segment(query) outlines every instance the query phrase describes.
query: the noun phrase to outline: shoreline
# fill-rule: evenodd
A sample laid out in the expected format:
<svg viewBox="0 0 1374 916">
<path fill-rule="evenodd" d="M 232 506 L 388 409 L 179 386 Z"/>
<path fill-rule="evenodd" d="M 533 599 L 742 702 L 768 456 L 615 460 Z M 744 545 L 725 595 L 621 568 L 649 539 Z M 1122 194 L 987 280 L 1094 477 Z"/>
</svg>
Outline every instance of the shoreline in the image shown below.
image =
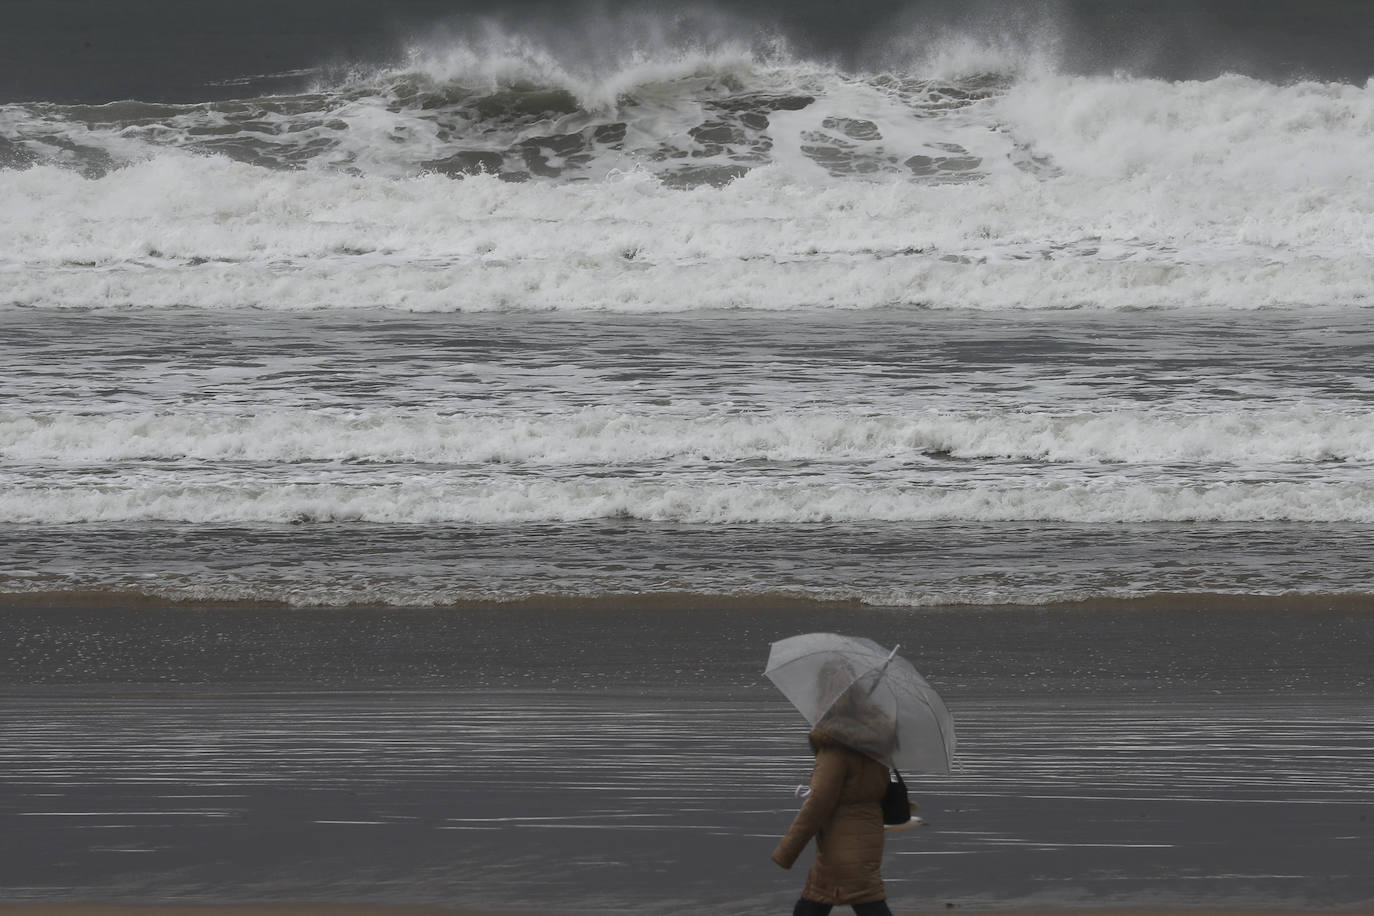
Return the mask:
<svg viewBox="0 0 1374 916">
<path fill-rule="evenodd" d="M 1115 613 L 1132 611 L 1191 610 L 1220 612 L 1275 611 L 1298 612 L 1374 612 L 1374 593 L 1300 592 L 1278 594 L 1218 592 L 1164 592 L 1125 597 L 1110 596 L 1052 600 L 1038 603 L 951 603 L 920 605 L 871 605 L 856 599 L 827 599 L 786 592 L 722 593 L 673 591 L 588 594 L 543 593 L 511 598 L 471 598 L 444 604 L 420 606 L 366 602 L 338 605 L 298 605 L 277 601 L 252 599 L 172 598 L 138 591 L 81 589 L 73 590 L 0 592 L 0 612 L 31 610 L 65 611 L 95 610 L 272 611 L 327 614 L 340 612 L 409 613 L 413 614 L 496 610 L 523 611 L 570 611 L 591 610 L 683 613 L 697 611 L 838 611 L 922 614 L 926 613 L 1071 611 Z"/>
<path fill-rule="evenodd" d="M 1364 695 L 1374 693 L 1367 652 L 1374 643 L 1374 596 L 1227 596 L 1181 595 L 1036 606 L 962 606 L 916 609 L 685 594 L 616 596 L 609 600 L 554 599 L 431 608 L 386 607 L 308 608 L 208 602 L 172 606 L 130 601 L 117 593 L 0 595 L 0 692 L 148 687 L 372 692 L 435 688 L 486 691 L 767 691 L 762 671 L 770 642 L 801 632 L 861 633 L 884 644 L 907 646 L 923 675 L 952 696 L 1040 693 L 1047 695 L 1190 693 L 1198 696 L 1252 694 Z M 1209 647 L 1229 648 L 1219 659 Z"/>
</svg>

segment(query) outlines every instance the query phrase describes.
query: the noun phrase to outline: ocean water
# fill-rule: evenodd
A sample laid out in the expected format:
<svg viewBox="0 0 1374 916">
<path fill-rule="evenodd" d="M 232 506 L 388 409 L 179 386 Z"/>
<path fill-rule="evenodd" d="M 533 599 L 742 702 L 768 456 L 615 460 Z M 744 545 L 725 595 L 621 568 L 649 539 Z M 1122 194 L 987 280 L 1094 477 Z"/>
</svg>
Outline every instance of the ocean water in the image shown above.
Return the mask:
<svg viewBox="0 0 1374 916">
<path fill-rule="evenodd" d="M 0 115 L 0 593 L 114 592 L 129 599 L 444 606 L 541 596 L 585 602 L 612 595 L 819 599 L 903 607 L 1191 594 L 1370 594 L 1374 530 L 1374 333 L 1369 322 L 1374 276 L 1374 85 L 1349 47 L 1374 21 L 1347 3 L 1307 6 L 1303 26 L 1224 2 L 1154 19 L 1132 44 L 1144 8 L 982 6 L 960 19 L 945 4 L 877 5 L 839 29 L 826 8 L 509 8 L 413 3 L 375 34 L 376 10 L 355 3 L 315 28 L 287 9 L 277 30 L 223 10 L 163 58 L 136 53 L 187 24 L 147 3 L 118 23 L 88 3 L 65 32 L 35 3 L 15 7 Z"/>
</svg>

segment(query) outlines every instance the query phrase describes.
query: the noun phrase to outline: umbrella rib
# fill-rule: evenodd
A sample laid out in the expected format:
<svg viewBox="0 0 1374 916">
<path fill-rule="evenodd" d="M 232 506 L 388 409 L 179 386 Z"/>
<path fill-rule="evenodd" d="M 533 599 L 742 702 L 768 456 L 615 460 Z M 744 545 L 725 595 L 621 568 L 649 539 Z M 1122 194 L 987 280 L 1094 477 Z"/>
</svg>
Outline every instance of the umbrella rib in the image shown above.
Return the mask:
<svg viewBox="0 0 1374 916">
<path fill-rule="evenodd" d="M 950 754 L 948 742 L 945 733 L 940 717 L 928 699 L 922 694 L 917 694 L 921 701 L 931 713 L 934 724 L 939 733 L 942 747 L 945 751 L 946 763 L 947 768 L 949 765 L 949 758 Z"/>
<path fill-rule="evenodd" d="M 828 647 L 814 650 L 788 658 L 786 661 L 780 663 L 777 667 L 782 667 L 804 659 L 820 655 L 836 654 L 837 650 L 833 647 Z M 863 650 L 856 649 L 847 649 L 843 651 L 852 652 L 857 655 Z M 872 653 L 872 657 L 882 657 L 874 653 Z"/>
</svg>

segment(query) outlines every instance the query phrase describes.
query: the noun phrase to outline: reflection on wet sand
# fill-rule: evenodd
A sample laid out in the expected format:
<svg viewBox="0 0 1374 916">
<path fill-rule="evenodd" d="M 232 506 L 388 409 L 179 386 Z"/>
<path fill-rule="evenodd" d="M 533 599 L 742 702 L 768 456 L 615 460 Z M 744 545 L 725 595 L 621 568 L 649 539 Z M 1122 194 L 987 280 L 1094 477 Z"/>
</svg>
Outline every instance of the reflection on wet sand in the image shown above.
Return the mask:
<svg viewBox="0 0 1374 916">
<path fill-rule="evenodd" d="M 774 912 L 791 891 L 766 865 L 766 854 L 796 804 L 791 792 L 810 764 L 796 714 L 761 689 L 757 697 L 728 692 L 607 694 L 491 693 L 445 690 L 363 694 L 237 691 L 30 693 L 6 698 L 0 764 L 6 853 L 0 868 L 8 900 L 332 900 L 549 907 L 571 898 L 629 912 Z M 1374 893 L 1366 866 L 1373 841 L 1374 713 L 1360 700 L 1075 699 L 1073 703 L 985 697 L 956 701 L 963 744 L 955 774 L 913 782 L 929 826 L 889 840 L 890 894 L 900 906 L 1004 904 L 1009 901 L 1352 904 Z"/>
</svg>

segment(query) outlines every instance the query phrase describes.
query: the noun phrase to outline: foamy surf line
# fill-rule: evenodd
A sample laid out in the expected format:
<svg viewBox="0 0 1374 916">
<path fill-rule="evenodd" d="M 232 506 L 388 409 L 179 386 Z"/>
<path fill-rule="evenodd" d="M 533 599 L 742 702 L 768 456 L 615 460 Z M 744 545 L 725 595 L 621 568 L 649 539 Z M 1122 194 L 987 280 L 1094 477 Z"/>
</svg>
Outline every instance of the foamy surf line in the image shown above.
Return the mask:
<svg viewBox="0 0 1374 916">
<path fill-rule="evenodd" d="M 216 159 L 176 156 L 129 167 L 95 181 L 48 168 L 0 172 L 0 190 L 19 215 L 0 229 L 4 306 L 51 309 L 254 309 L 292 311 L 377 308 L 414 312 L 554 311 L 667 312 L 822 309 L 1238 309 L 1367 305 L 1374 275 L 1366 250 L 1350 243 L 1370 221 L 1359 191 L 1336 188 L 1321 191 L 1320 222 L 1293 216 L 1316 192 L 1235 199 L 1211 215 L 1181 199 L 1168 206 L 1178 223 L 1160 224 L 1158 191 L 1150 181 L 1043 184 L 1025 177 L 954 188 L 848 182 L 823 190 L 767 167 L 722 189 L 671 190 L 649 176 L 588 185 L 512 185 L 487 176 L 393 180 L 275 172 Z"/>
<path fill-rule="evenodd" d="M 1309 258 L 1286 265 L 1260 257 L 1248 262 L 1186 265 L 1144 262 L 1062 263 L 1035 254 L 1025 263 L 1006 263 L 996 256 L 935 253 L 798 262 L 730 258 L 719 262 L 657 265 L 632 263 L 636 256 L 616 251 L 604 256 L 556 257 L 502 264 L 387 264 L 338 253 L 319 259 L 299 258 L 260 265 L 164 269 L 152 264 L 50 269 L 0 265 L 5 288 L 0 308 L 85 311 L 210 310 L 314 311 L 383 309 L 402 313 L 593 312 L 635 314 L 904 309 L 955 311 L 1052 311 L 1056 310 L 1163 311 L 1369 308 L 1374 270 L 1368 257 Z"/>
<path fill-rule="evenodd" d="M 904 486 L 843 479 L 817 483 L 767 479 L 741 484 L 690 479 L 612 481 L 592 475 L 553 480 L 486 478 L 454 471 L 418 475 L 413 469 L 390 470 L 382 479 L 305 480 L 311 466 L 293 466 L 287 480 L 275 472 L 202 475 L 171 480 L 156 470 L 124 472 L 99 484 L 87 473 L 11 485 L 0 498 L 0 521 L 22 525 L 139 524 L 159 522 L 247 527 L 348 523 L 453 526 L 511 526 L 568 523 L 636 521 L 693 525 L 785 525 L 964 522 L 1159 523 L 1216 522 L 1368 523 L 1374 520 L 1374 484 L 1359 479 L 1359 468 L 1342 481 L 1268 480 L 1257 483 L 1173 478 L 1146 469 L 1137 479 L 1113 472 L 1078 478 L 1044 472 L 1031 483 L 988 481 L 985 488 L 967 482 L 939 479 Z"/>
<path fill-rule="evenodd" d="M 1258 407 L 1229 404 L 1133 408 L 1114 403 L 1105 408 L 1068 410 L 990 409 L 978 410 L 926 409 L 887 413 L 816 407 L 745 412 L 682 406 L 658 409 L 597 406 L 516 415 L 494 410 L 280 408 L 88 412 L 0 410 L 0 459 L 73 470 L 106 464 L 159 461 L 427 465 L 471 464 L 554 469 L 592 465 L 625 466 L 643 462 L 673 462 L 688 467 L 730 461 L 875 463 L 889 461 L 955 467 L 961 462 L 1019 461 L 1116 466 L 1135 464 L 1219 464 L 1250 467 L 1313 463 L 1374 462 L 1374 428 L 1365 409 L 1354 405 Z"/>
<path fill-rule="evenodd" d="M 306 95 L 198 105 L 0 105 L 0 191 L 11 217 L 0 228 L 0 306 L 45 309 L 260 309 L 289 311 L 376 308 L 415 312 L 544 311 L 678 312 L 822 309 L 1224 309 L 1358 307 L 1370 304 L 1373 166 L 1363 150 L 1374 120 L 1371 86 L 1311 82 L 1282 86 L 1237 76 L 1191 82 L 1063 75 L 1043 66 L 988 72 L 854 74 L 806 62 L 671 54 L 587 81 L 547 63 L 445 54 Z"/>
<path fill-rule="evenodd" d="M 364 599 L 332 605 L 295 603 L 263 597 L 178 594 L 152 589 L 91 588 L 66 590 L 8 590 L 0 584 L 0 611 L 155 610 L 209 610 L 283 612 L 355 613 L 359 611 L 437 613 L 486 611 L 580 613 L 784 613 L 950 612 L 1038 610 L 1092 613 L 1161 612 L 1374 613 L 1374 592 L 1295 591 L 1282 594 L 1223 592 L 1133 594 L 1061 594 L 1018 602 L 968 595 L 965 600 L 947 598 L 919 606 L 867 602 L 856 596 L 845 597 L 786 590 L 745 593 L 670 592 L 547 593 L 503 596 L 494 594 L 452 597 L 440 604 L 406 604 Z"/>
</svg>

